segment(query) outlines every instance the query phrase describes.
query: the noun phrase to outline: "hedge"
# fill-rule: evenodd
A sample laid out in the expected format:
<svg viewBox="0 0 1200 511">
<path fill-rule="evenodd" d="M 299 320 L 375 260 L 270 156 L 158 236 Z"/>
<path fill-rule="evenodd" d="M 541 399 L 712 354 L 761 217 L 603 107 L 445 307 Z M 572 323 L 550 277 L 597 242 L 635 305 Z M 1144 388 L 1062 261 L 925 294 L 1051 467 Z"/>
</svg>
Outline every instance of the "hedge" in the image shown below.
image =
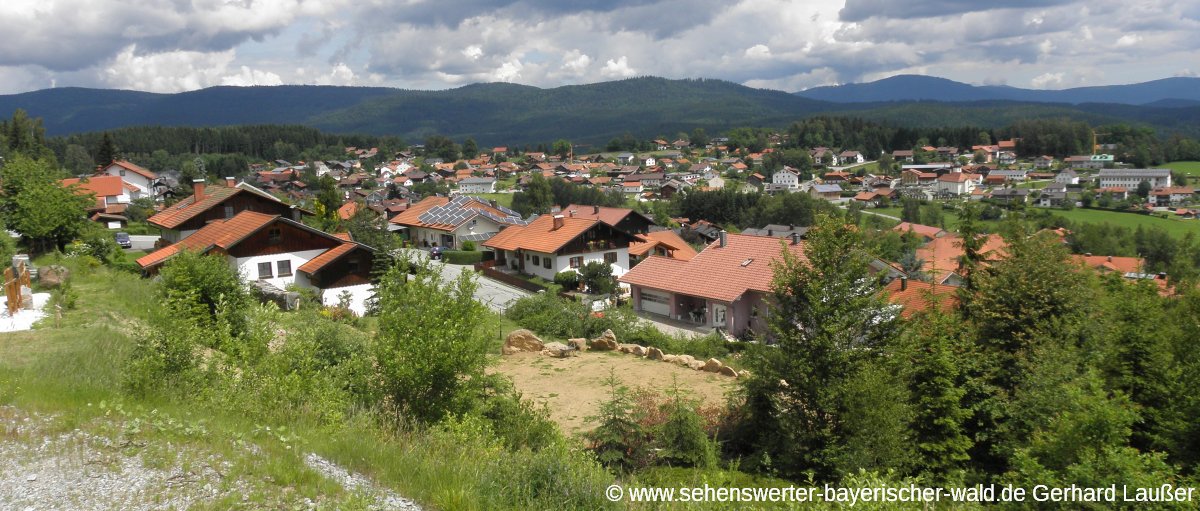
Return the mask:
<svg viewBox="0 0 1200 511">
<path fill-rule="evenodd" d="M 473 265 L 484 260 L 484 252 L 480 251 L 469 251 L 447 250 L 442 250 L 442 257 L 445 262 L 450 264 L 467 265 Z"/>
</svg>

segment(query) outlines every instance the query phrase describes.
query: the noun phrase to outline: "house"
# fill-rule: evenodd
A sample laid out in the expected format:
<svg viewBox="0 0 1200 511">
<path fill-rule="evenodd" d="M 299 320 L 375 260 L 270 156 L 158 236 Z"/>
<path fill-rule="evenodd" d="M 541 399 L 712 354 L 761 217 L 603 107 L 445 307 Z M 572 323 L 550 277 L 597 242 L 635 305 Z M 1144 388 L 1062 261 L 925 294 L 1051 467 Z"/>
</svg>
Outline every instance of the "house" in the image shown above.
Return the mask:
<svg viewBox="0 0 1200 511">
<path fill-rule="evenodd" d="M 1113 166 L 1115 162 L 1114 156 L 1109 154 L 1097 154 L 1093 155 L 1081 155 L 1071 156 L 1064 159 L 1064 165 L 1069 168 L 1098 169 L 1102 169 Z"/>
<path fill-rule="evenodd" d="M 989 180 L 995 177 L 1002 177 L 1005 182 L 1023 182 L 1027 180 L 1028 171 L 1019 169 L 1017 170 L 996 170 L 990 171 L 987 175 Z"/>
<path fill-rule="evenodd" d="M 810 196 L 836 202 L 841 201 L 841 194 L 842 190 L 840 186 L 835 184 L 814 184 L 809 191 Z"/>
<path fill-rule="evenodd" d="M 961 264 L 965 251 L 963 247 L 963 239 L 956 235 L 949 234 L 934 239 L 916 250 L 916 257 L 924 262 L 921 271 L 930 277 L 933 283 L 958 286 L 962 283 Z M 983 259 L 983 265 L 1006 256 L 1007 243 L 1000 235 L 990 234 L 985 237 L 979 252 Z"/>
<path fill-rule="evenodd" d="M 946 231 L 939 227 L 929 226 L 907 222 L 902 222 L 891 229 L 894 231 L 903 233 L 911 232 L 921 237 L 927 242 L 944 236 L 948 234 Z"/>
<path fill-rule="evenodd" d="M 493 193 L 495 192 L 496 179 L 491 177 L 468 177 L 459 181 L 458 191 L 462 194 L 470 194 Z"/>
<path fill-rule="evenodd" d="M 163 264 L 183 249 L 222 256 L 247 282 L 258 282 L 281 291 L 292 285 L 317 291 L 324 305 L 336 305 L 342 293 L 349 293 L 351 310 L 359 314 L 365 313 L 365 303 L 372 293 L 371 273 L 375 249 L 346 238 L 326 233 L 281 215 L 245 210 L 230 218 L 214 220 L 180 241 L 137 259 L 137 263 L 145 275 L 155 275 Z"/>
<path fill-rule="evenodd" d="M 635 159 L 635 155 L 631 153 L 625 152 L 626 153 L 621 153 L 616 156 L 616 159 L 619 164 L 625 166 L 634 164 Z"/>
<path fill-rule="evenodd" d="M 655 224 L 653 220 L 643 214 L 628 208 L 587 205 L 571 204 L 561 208 L 557 211 L 569 217 L 593 219 L 599 220 L 630 234 L 644 234 L 650 231 Z"/>
<path fill-rule="evenodd" d="M 652 255 L 686 261 L 694 257 L 698 253 L 690 245 L 672 230 L 661 230 L 638 235 L 639 241 L 629 244 L 629 255 L 631 268 Z"/>
<path fill-rule="evenodd" d="M 823 181 L 828 184 L 840 184 L 847 183 L 853 175 L 847 172 L 830 172 L 825 174 L 821 177 Z"/>
<path fill-rule="evenodd" d="M 767 321 L 773 273 L 771 263 L 780 261 L 784 249 L 803 260 L 804 246 L 797 236 L 788 241 L 777 238 L 721 232 L 718 238 L 690 260 L 684 261 L 662 257 L 648 257 L 618 280 L 631 286 L 633 309 L 637 311 L 707 327 L 721 328 L 736 336 L 751 333 L 768 334 Z"/>
<path fill-rule="evenodd" d="M 1166 187 L 1153 189 L 1148 196 L 1148 202 L 1155 206 L 1177 206 L 1187 201 L 1191 200 L 1194 194 L 1194 189 L 1190 186 L 1177 186 L 1173 187 Z"/>
<path fill-rule="evenodd" d="M 344 221 L 348 221 L 353 218 L 355 214 L 359 211 L 360 207 L 359 202 L 351 201 L 342 205 L 337 211 L 338 218 Z"/>
<path fill-rule="evenodd" d="M 914 150 L 894 150 L 892 154 L 894 161 L 901 161 L 910 162 L 914 161 Z"/>
<path fill-rule="evenodd" d="M 1017 160 L 1017 156 L 1015 152 L 1009 151 L 1000 151 L 997 155 L 996 161 L 1002 165 L 1010 165 L 1015 164 Z"/>
<path fill-rule="evenodd" d="M 797 173 L 785 168 L 775 172 L 771 177 L 774 188 L 792 191 L 799 189 L 800 185 L 800 179 Z"/>
<path fill-rule="evenodd" d="M 960 172 L 950 172 L 937 177 L 935 188 L 936 192 L 943 195 L 956 196 L 965 196 L 970 194 L 974 189 L 976 185 L 974 175 Z"/>
<path fill-rule="evenodd" d="M 1107 256 L 1095 256 L 1091 254 L 1085 254 L 1083 255 L 1070 255 L 1072 262 L 1094 269 L 1102 273 L 1106 273 L 1115 272 L 1121 275 L 1132 273 L 1141 273 L 1144 271 L 1146 264 L 1144 259 L 1137 257 Z"/>
<path fill-rule="evenodd" d="M 940 147 L 936 147 L 934 151 L 938 154 L 939 159 L 949 161 L 956 157 L 959 152 L 959 147 L 938 146 Z"/>
<path fill-rule="evenodd" d="M 747 177 L 747 184 L 757 187 L 761 187 L 765 184 L 766 180 L 765 176 L 761 174 L 756 172 Z M 798 177 L 797 180 L 798 183 Z"/>
<path fill-rule="evenodd" d="M 526 223 L 519 214 L 492 201 L 466 195 L 461 195 L 451 198 L 432 196 L 412 205 L 388 222 L 395 230 L 406 231 L 409 242 L 422 247 L 432 247 L 437 246 L 449 249 L 459 248 L 465 241 L 480 242 L 490 238 L 507 226 L 520 226 Z"/>
<path fill-rule="evenodd" d="M 891 281 L 883 288 L 882 293 L 887 300 L 900 308 L 900 317 L 909 318 L 919 313 L 930 311 L 936 308 L 942 312 L 949 312 L 958 306 L 959 302 L 957 295 L 956 288 L 913 280 L 904 277 L 900 277 Z"/>
<path fill-rule="evenodd" d="M 577 269 L 590 262 L 601 261 L 610 265 L 615 276 L 623 275 L 630 267 L 629 246 L 641 240 L 635 236 L 594 218 L 572 217 L 562 214 L 540 216 L 526 225 L 516 225 L 508 227 L 483 243 L 484 247 L 494 250 L 496 254 L 496 267 L 509 269 L 553 281 L 556 274 L 566 270 Z"/>
<path fill-rule="evenodd" d="M 1030 193 L 1030 189 L 1020 188 L 1003 188 L 991 191 L 991 199 L 1008 204 L 1020 203 L 1021 204 L 1025 203 Z"/>
<path fill-rule="evenodd" d="M 137 188 L 140 196 L 157 197 L 163 193 L 168 187 L 160 181 L 157 174 L 149 170 L 125 160 L 115 160 L 96 172 L 95 176 L 118 176 L 127 183 Z"/>
<path fill-rule="evenodd" d="M 74 186 L 77 194 L 84 195 L 94 195 L 96 203 L 85 210 L 91 220 L 105 225 L 112 230 L 124 227 L 128 221 L 124 214 L 131 201 L 144 196 L 139 188 L 127 182 L 121 176 L 102 175 L 81 179 L 75 178 L 60 180 L 61 185 L 65 187 Z"/>
<path fill-rule="evenodd" d="M 1068 168 L 1063 170 L 1056 175 L 1054 179 L 1056 184 L 1069 185 L 1079 185 L 1080 178 L 1076 172 L 1072 169 Z"/>
<path fill-rule="evenodd" d="M 1108 194 L 1112 198 L 1118 200 L 1126 200 L 1129 194 L 1128 189 L 1124 187 L 1103 187 L 1096 190 L 1098 194 Z"/>
<path fill-rule="evenodd" d="M 1035 168 L 1042 169 L 1048 169 L 1052 168 L 1055 160 L 1052 156 L 1044 155 L 1035 158 L 1034 163 Z"/>
<path fill-rule="evenodd" d="M 1042 190 L 1040 195 L 1037 201 L 1039 206 L 1044 207 L 1062 207 L 1068 200 L 1068 194 L 1066 185 L 1056 184 L 1048 186 Z"/>
<path fill-rule="evenodd" d="M 626 177 L 626 181 L 640 181 L 645 188 L 656 188 L 660 186 L 666 178 L 665 174 L 662 172 L 647 172 L 645 173 L 637 173 Z"/>
<path fill-rule="evenodd" d="M 164 209 L 147 219 L 147 223 L 159 227 L 163 243 L 176 243 L 196 232 L 212 221 L 230 219 L 242 211 L 252 211 L 272 215 L 278 215 L 298 222 L 302 214 L 312 215 L 312 213 L 289 204 L 262 190 L 244 182 L 234 184 L 234 178 L 225 178 L 223 185 L 207 186 L 203 180 L 196 180 L 193 184 L 193 194 Z"/>
<path fill-rule="evenodd" d="M 631 180 L 627 180 L 622 183 L 622 192 L 629 195 L 639 196 L 645 191 L 641 181 Z"/>
<path fill-rule="evenodd" d="M 684 190 L 688 186 L 684 183 L 676 179 L 670 179 L 659 188 L 659 196 L 663 199 L 669 199 L 676 194 Z"/>
<path fill-rule="evenodd" d="M 1124 187 L 1128 189 L 1136 189 L 1141 182 L 1148 182 L 1152 188 L 1163 188 L 1171 186 L 1171 178 L 1170 169 L 1100 169 L 1099 174 L 1099 184 L 1100 188 L 1117 187 Z"/>
<path fill-rule="evenodd" d="M 846 150 L 839 154 L 838 156 L 841 162 L 845 165 L 864 163 L 865 159 L 863 155 L 859 151 Z"/>
<path fill-rule="evenodd" d="M 860 192 L 853 197 L 854 201 L 864 205 L 866 207 L 878 207 L 882 199 L 876 192 Z"/>
<path fill-rule="evenodd" d="M 835 166 L 839 164 L 838 156 L 831 149 L 823 147 L 818 147 L 811 150 L 810 153 L 814 164 L 820 165 Z"/>
</svg>

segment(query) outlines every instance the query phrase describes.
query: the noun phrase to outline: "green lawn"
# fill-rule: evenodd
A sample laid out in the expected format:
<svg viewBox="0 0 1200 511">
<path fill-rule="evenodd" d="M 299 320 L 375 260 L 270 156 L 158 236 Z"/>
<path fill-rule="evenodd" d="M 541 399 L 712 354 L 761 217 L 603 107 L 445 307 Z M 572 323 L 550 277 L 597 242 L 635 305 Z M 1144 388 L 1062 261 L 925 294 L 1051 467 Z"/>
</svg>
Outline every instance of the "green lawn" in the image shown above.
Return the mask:
<svg viewBox="0 0 1200 511">
<path fill-rule="evenodd" d="M 1179 219 L 1172 213 L 1168 213 L 1168 218 L 1164 219 L 1156 215 L 1148 215 L 1093 209 L 1086 209 L 1078 208 L 1071 210 L 1053 210 L 1053 213 L 1076 222 L 1099 223 L 1106 223 L 1135 229 L 1139 226 L 1162 228 L 1173 236 L 1181 237 L 1188 233 L 1200 235 L 1200 221 Z"/>
<path fill-rule="evenodd" d="M 513 198 L 513 194 L 509 193 L 485 193 L 483 194 L 474 194 L 478 197 L 489 200 L 495 200 L 500 205 L 509 208 L 511 208 Z"/>
<path fill-rule="evenodd" d="M 1169 168 L 1178 172 L 1194 177 L 1200 177 L 1200 161 L 1176 161 L 1157 166 L 1157 168 Z"/>
</svg>

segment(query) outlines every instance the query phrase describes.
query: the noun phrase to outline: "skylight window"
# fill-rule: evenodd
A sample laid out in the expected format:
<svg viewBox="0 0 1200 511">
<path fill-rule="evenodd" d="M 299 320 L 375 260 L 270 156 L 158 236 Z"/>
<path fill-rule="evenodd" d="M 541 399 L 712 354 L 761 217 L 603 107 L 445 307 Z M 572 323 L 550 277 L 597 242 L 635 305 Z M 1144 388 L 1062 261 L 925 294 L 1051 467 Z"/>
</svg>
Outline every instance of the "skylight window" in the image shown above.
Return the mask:
<svg viewBox="0 0 1200 511">
<path fill-rule="evenodd" d="M 749 258 L 745 260 L 739 265 L 742 267 L 746 267 L 751 264 L 754 260 L 753 258 Z"/>
</svg>

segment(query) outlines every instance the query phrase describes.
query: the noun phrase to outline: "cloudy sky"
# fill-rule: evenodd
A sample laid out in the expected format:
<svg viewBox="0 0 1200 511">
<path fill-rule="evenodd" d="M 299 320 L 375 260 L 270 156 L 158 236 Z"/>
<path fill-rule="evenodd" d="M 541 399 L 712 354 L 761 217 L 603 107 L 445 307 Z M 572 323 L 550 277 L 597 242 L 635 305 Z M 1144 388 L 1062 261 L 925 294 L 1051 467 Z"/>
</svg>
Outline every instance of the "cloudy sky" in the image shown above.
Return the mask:
<svg viewBox="0 0 1200 511">
<path fill-rule="evenodd" d="M 819 85 L 867 81 L 908 73 L 942 76 L 963 82 L 1049 89 L 1135 82 L 1200 73 L 1200 0 L 1010 0 L 999 2 L 962 0 L 717 0 L 4 0 L 0 8 L 0 94 L 74 85 L 172 93 L 218 85 L 324 84 L 443 89 L 478 82 L 511 82 L 545 87 L 596 82 L 641 75 L 718 78 L 756 87 L 795 91 Z"/>
</svg>

